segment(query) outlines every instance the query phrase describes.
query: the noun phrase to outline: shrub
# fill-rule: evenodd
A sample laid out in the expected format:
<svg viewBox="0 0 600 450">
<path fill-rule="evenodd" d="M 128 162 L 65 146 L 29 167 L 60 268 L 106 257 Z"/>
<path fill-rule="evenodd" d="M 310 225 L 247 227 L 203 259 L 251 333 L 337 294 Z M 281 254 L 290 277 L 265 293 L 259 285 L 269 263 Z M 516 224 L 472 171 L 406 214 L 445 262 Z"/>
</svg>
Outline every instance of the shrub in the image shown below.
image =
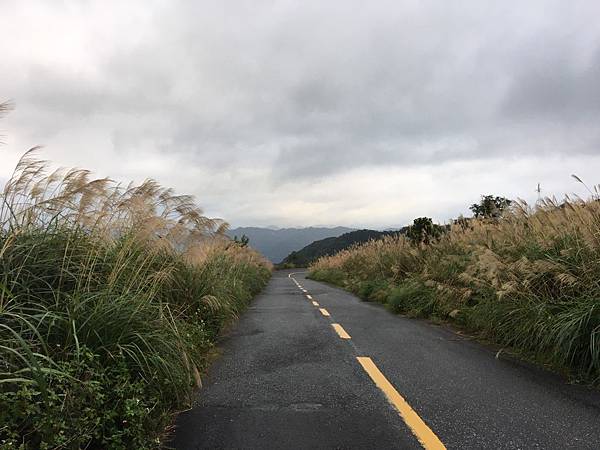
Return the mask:
<svg viewBox="0 0 600 450">
<path fill-rule="evenodd" d="M 346 280 L 346 276 L 344 272 L 338 269 L 333 269 L 329 270 L 323 269 L 325 270 L 319 270 L 311 271 L 310 276 L 313 279 L 317 281 L 326 281 L 332 284 L 340 286 L 344 286 Z"/>
<path fill-rule="evenodd" d="M 33 383 L 19 383 L 14 390 L 1 390 L 0 395 L 0 421 L 3 425 L 1 442 L 4 448 L 18 448 L 21 443 L 25 448 L 145 448 L 158 445 L 157 433 L 167 416 L 160 414 L 153 417 L 150 412 L 160 406 L 159 391 L 141 380 L 135 379 L 123 355 L 117 356 L 109 365 L 86 347 L 79 348 L 78 358 L 58 362 L 55 370 L 45 375 L 46 387 L 42 393 Z"/>
<path fill-rule="evenodd" d="M 424 286 L 417 281 L 409 280 L 397 287 L 392 289 L 387 299 L 387 303 L 391 311 L 397 313 L 402 313 L 412 315 L 418 317 L 428 317 L 432 315 L 436 309 L 436 296 L 433 290 Z"/>
<path fill-rule="evenodd" d="M 541 200 L 534 209 L 522 202 L 508 203 L 498 199 L 503 214 L 484 214 L 479 218 L 457 220 L 445 233 L 427 245 L 412 246 L 403 236 L 389 237 L 377 242 L 369 242 L 318 260 L 310 268 L 311 274 L 318 274 L 319 279 L 354 289 L 361 297 L 371 299 L 377 283 L 384 279 L 392 287 L 386 301 L 392 311 L 424 317 L 447 318 L 451 312 L 458 310 L 460 314 L 451 314 L 458 323 L 503 345 L 527 352 L 534 358 L 557 367 L 571 369 L 575 375 L 600 380 L 600 315 L 598 304 L 600 291 L 600 203 L 596 187 L 594 197 L 588 201 L 567 199 L 561 203 L 551 199 Z"/>
<path fill-rule="evenodd" d="M 357 291 L 357 295 L 363 299 L 369 301 L 379 301 L 387 295 L 388 282 L 384 280 L 367 280 L 359 283 Z"/>
<path fill-rule="evenodd" d="M 27 153 L 0 196 L 0 424 L 0 447 L 5 448 L 154 448 L 159 446 L 160 435 L 176 410 L 190 403 L 192 393 L 207 362 L 207 353 L 223 325 L 237 316 L 269 278 L 271 266 L 248 246 L 235 243 L 224 236 L 225 223 L 203 216 L 191 197 L 176 195 L 152 181 L 124 188 L 105 179 L 91 180 L 87 171 L 76 170 L 47 172 L 45 164 Z"/>
</svg>

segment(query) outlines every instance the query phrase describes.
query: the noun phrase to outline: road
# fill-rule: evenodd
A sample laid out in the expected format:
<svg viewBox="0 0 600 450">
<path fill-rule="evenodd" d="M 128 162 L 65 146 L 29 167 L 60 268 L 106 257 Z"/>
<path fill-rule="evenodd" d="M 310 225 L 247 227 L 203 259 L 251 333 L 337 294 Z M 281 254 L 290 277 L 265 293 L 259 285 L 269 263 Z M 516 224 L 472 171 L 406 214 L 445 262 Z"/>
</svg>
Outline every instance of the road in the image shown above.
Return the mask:
<svg viewBox="0 0 600 450">
<path fill-rule="evenodd" d="M 558 376 L 496 354 L 494 350 L 441 326 L 393 315 L 379 305 L 364 302 L 340 289 L 305 279 L 305 273 L 275 272 L 269 285 L 221 342 L 222 356 L 213 364 L 194 408 L 178 416 L 172 447 L 179 449 L 453 449 L 600 449 L 600 393 L 583 387 L 566 384 Z"/>
</svg>

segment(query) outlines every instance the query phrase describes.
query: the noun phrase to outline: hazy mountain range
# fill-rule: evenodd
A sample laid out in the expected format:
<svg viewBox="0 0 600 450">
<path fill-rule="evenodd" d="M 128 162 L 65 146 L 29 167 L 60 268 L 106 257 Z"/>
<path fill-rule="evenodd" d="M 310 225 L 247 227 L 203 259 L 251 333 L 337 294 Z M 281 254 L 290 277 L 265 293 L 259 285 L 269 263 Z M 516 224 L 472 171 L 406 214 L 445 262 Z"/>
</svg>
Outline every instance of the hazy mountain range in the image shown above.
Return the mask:
<svg viewBox="0 0 600 450">
<path fill-rule="evenodd" d="M 277 229 L 256 227 L 238 227 L 228 231 L 227 234 L 232 237 L 245 235 L 249 238 L 249 242 L 251 246 L 259 251 L 274 263 L 279 263 L 289 254 L 293 251 L 302 249 L 309 244 L 315 241 L 330 237 L 336 237 L 348 232 L 353 231 L 355 229 L 344 227 L 336 227 L 332 228 L 322 227 L 292 228 Z"/>
</svg>

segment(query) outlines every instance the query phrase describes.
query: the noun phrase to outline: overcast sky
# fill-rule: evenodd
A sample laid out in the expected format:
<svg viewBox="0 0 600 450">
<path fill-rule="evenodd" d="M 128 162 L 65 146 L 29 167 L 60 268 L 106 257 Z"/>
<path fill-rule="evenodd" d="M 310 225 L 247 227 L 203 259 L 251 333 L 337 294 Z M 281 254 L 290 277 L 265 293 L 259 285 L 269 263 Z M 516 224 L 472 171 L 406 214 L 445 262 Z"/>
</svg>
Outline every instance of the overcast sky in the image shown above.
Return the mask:
<svg viewBox="0 0 600 450">
<path fill-rule="evenodd" d="M 480 194 L 491 193 L 535 201 L 538 181 L 545 195 L 586 192 L 569 176 L 574 172 L 591 185 L 600 181 L 600 1 L 578 1 L 321 1 L 64 1 L 0 0 L 0 100 L 13 99 L 17 108 L 0 123 L 6 145 L 0 147 L 0 181 L 8 177 L 18 157 L 32 145 L 44 144 L 43 157 L 61 165 L 82 167 L 123 182 L 151 177 L 183 193 L 193 193 L 209 215 L 222 217 L 235 225 L 303 226 L 316 224 L 379 227 L 400 226 L 424 214 L 442 222 L 467 211 Z"/>
</svg>

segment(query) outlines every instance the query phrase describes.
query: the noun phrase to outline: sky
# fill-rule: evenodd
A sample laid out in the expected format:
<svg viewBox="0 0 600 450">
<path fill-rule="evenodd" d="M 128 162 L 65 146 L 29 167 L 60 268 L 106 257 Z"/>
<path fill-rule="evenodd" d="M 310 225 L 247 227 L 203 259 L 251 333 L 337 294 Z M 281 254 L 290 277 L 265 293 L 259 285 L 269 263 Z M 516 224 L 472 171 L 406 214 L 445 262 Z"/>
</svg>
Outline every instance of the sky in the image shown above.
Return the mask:
<svg viewBox="0 0 600 450">
<path fill-rule="evenodd" d="M 0 0 L 0 100 L 13 100 L 16 109 L 0 121 L 0 182 L 7 179 L 20 155 L 35 144 L 45 146 L 39 155 L 60 166 L 85 168 L 118 181 L 154 179 L 180 193 L 193 194 L 208 216 L 225 218 L 232 226 L 280 226 L 339 225 L 376 228 L 399 227 L 422 215 L 443 222 L 464 213 L 484 193 L 536 201 L 539 182 L 544 196 L 587 193 L 570 175 L 575 173 L 589 185 L 600 183 L 600 1 L 403 1 L 399 0 L 195 1 L 70 1 Z"/>
</svg>

